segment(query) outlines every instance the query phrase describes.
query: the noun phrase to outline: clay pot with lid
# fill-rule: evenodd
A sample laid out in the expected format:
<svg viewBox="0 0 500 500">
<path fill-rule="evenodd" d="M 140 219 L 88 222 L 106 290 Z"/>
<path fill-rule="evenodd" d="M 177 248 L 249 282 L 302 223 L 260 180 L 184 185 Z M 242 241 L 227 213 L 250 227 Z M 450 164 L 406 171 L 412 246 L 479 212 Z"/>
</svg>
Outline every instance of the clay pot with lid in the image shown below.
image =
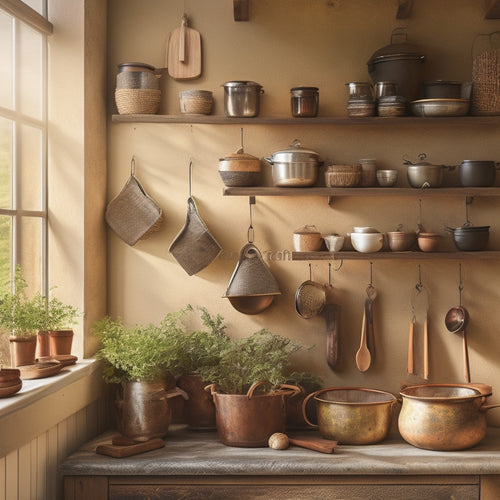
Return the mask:
<svg viewBox="0 0 500 500">
<path fill-rule="evenodd" d="M 249 187 L 259 185 L 261 174 L 261 164 L 259 158 L 244 152 L 243 148 L 238 149 L 240 150 L 219 159 L 219 173 L 225 185 L 229 187 Z"/>
</svg>

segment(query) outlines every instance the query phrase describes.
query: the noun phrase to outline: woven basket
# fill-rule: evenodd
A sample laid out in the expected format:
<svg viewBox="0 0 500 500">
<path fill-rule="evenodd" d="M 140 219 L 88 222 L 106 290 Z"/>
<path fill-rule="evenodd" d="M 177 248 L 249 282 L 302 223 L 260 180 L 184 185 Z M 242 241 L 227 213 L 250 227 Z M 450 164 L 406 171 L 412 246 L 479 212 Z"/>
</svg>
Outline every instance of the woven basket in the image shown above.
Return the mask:
<svg viewBox="0 0 500 500">
<path fill-rule="evenodd" d="M 106 209 L 105 218 L 108 224 L 123 241 L 132 246 L 140 240 L 148 237 L 153 233 L 160 229 L 163 218 L 162 209 L 148 196 L 137 178 L 132 174 L 120 193 L 113 199 L 109 203 Z"/>
<path fill-rule="evenodd" d="M 327 172 L 325 172 L 325 183 L 327 187 L 353 187 L 358 185 L 361 181 L 362 171 L 361 165 L 357 164 L 353 165 L 333 165 L 329 166 Z"/>
<path fill-rule="evenodd" d="M 149 89 L 117 89 L 115 91 L 115 100 L 117 108 L 119 114 L 155 114 L 158 112 L 161 98 L 161 90 Z"/>
<path fill-rule="evenodd" d="M 213 102 L 212 91 L 204 91 L 190 90 L 188 91 L 183 91 L 179 93 L 179 97 L 180 111 L 185 114 L 211 114 Z"/>
<path fill-rule="evenodd" d="M 500 49 L 489 49 L 473 58 L 472 91 L 472 107 L 471 111 L 473 115 L 500 115 Z"/>
</svg>

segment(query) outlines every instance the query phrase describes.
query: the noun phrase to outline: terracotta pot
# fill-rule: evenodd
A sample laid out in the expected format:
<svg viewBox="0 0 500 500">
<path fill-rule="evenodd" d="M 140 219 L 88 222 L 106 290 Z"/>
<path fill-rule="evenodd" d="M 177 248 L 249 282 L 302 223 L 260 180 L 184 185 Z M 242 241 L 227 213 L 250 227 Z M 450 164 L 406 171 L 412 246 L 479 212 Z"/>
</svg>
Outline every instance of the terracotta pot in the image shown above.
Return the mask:
<svg viewBox="0 0 500 500">
<path fill-rule="evenodd" d="M 263 383 L 259 382 L 251 387 L 246 395 L 226 394 L 215 392 L 212 384 L 204 389 L 210 390 L 213 398 L 216 410 L 216 423 L 219 440 L 225 445 L 239 447 L 263 447 L 268 446 L 268 439 L 275 432 L 285 432 L 286 420 L 285 397 L 299 394 L 300 390 L 297 386 L 282 385 L 282 390 L 262 395 L 254 395 L 255 388 Z"/>
<path fill-rule="evenodd" d="M 37 336 L 9 336 L 11 360 L 11 367 L 15 368 L 19 366 L 30 365 L 35 363 L 36 356 Z"/>
<path fill-rule="evenodd" d="M 164 380 L 152 382 L 126 382 L 122 384 L 123 393 L 121 399 L 117 400 L 118 416 L 118 429 L 121 434 L 136 441 L 146 441 L 151 439 L 164 437 L 168 431 L 172 416 L 172 411 L 168 399 L 179 396 L 188 397 L 183 391 L 176 387 L 167 391 L 168 382 Z"/>
<path fill-rule="evenodd" d="M 52 356 L 67 355 L 71 354 L 71 350 L 74 333 L 72 329 L 68 329 L 66 330 L 54 330 L 49 332 L 50 338 L 50 355 Z"/>
<path fill-rule="evenodd" d="M 41 330 L 38 332 L 37 341 L 36 358 L 38 359 L 50 357 L 50 332 L 45 330 Z"/>
<path fill-rule="evenodd" d="M 179 377 L 177 381 L 177 386 L 188 394 L 189 399 L 185 401 L 185 418 L 190 428 L 194 430 L 216 429 L 216 419 L 214 402 L 211 397 L 204 389 L 207 384 L 202 379 L 200 375 L 196 374 L 187 374 Z"/>
</svg>

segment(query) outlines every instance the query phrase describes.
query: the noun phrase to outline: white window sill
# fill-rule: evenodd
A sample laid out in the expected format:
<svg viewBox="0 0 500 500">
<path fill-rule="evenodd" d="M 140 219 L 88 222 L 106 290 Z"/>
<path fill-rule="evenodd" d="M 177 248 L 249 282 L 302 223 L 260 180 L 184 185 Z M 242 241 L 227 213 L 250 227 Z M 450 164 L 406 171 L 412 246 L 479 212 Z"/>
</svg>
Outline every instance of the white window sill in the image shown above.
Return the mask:
<svg viewBox="0 0 500 500">
<path fill-rule="evenodd" d="M 14 412 L 18 411 L 43 398 L 78 380 L 89 376 L 99 368 L 100 363 L 94 359 L 86 359 L 82 360 L 78 360 L 76 364 L 65 367 L 56 375 L 49 377 L 22 381 L 22 387 L 20 391 L 13 395 L 5 398 L 0 398 L 0 418 L 4 417 Z"/>
</svg>

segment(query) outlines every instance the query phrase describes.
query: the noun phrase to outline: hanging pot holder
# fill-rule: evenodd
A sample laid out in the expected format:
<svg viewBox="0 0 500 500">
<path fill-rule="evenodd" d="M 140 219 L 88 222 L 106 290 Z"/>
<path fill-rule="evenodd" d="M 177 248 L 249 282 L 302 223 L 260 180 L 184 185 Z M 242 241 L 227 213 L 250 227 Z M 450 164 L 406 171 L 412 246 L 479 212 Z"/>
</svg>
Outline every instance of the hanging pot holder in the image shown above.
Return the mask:
<svg viewBox="0 0 500 500">
<path fill-rule="evenodd" d="M 163 219 L 162 210 L 152 198 L 148 196 L 141 184 L 134 173 L 135 169 L 135 160 L 132 158 L 131 167 L 131 174 L 126 184 L 118 195 L 110 201 L 106 208 L 105 217 L 107 223 L 120 238 L 129 245 L 133 246 L 141 239 L 147 238 L 151 234 L 159 229 Z"/>
<path fill-rule="evenodd" d="M 191 184 L 192 162 L 190 162 L 189 169 L 189 189 L 188 206 L 185 224 L 181 230 L 172 242 L 168 250 L 189 275 L 195 274 L 207 267 L 221 252 L 222 248 L 212 235 L 198 212 L 194 198 L 191 195 Z"/>
</svg>

